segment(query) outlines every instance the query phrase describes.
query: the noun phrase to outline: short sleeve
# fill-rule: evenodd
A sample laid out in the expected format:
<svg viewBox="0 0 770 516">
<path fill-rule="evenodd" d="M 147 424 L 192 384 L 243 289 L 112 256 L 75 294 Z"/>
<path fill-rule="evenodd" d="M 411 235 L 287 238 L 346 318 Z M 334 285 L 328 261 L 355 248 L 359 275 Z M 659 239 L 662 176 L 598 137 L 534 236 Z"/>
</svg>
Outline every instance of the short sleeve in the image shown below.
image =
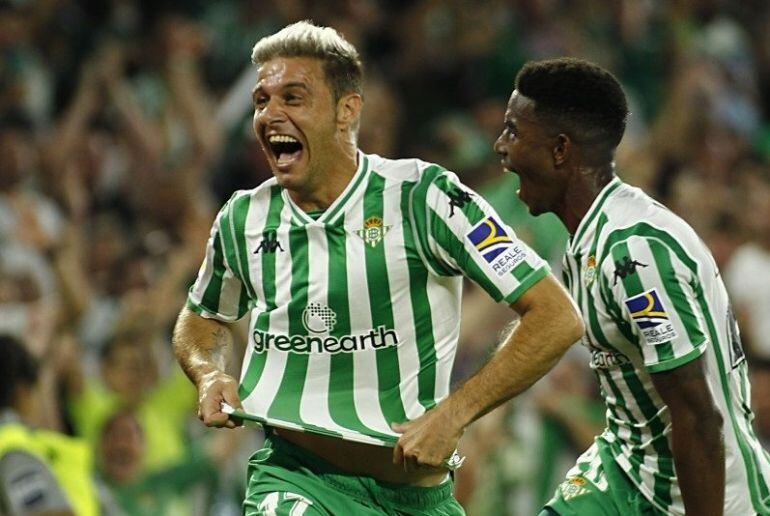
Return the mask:
<svg viewBox="0 0 770 516">
<path fill-rule="evenodd" d="M 22 451 L 12 451 L 5 454 L 0 461 L 0 514 L 27 514 L 58 511 L 71 511 L 72 509 L 63 491 L 48 467 L 37 458 L 30 454 Z"/>
<path fill-rule="evenodd" d="M 619 308 L 620 315 L 637 338 L 646 368 L 653 373 L 672 369 L 682 366 L 698 357 L 706 350 L 707 342 L 705 320 L 695 287 L 699 289 L 695 272 L 687 265 L 694 262 L 683 255 L 681 249 L 675 250 L 658 238 L 635 235 L 613 244 L 601 264 L 601 287 Z"/>
<path fill-rule="evenodd" d="M 438 275 L 464 275 L 478 284 L 494 299 L 499 302 L 514 303 L 526 290 L 550 273 L 548 264 L 528 246 L 518 238 L 510 227 L 506 225 L 492 207 L 478 194 L 461 183 L 454 173 L 441 170 L 425 187 L 413 209 L 419 210 L 415 218 L 423 221 L 424 227 L 416 230 L 425 236 L 422 240 L 427 262 Z"/>
<path fill-rule="evenodd" d="M 242 318 L 248 310 L 248 301 L 247 292 L 240 277 L 235 273 L 229 262 L 235 255 L 234 251 L 228 253 L 228 239 L 223 234 L 229 223 L 231 200 L 220 211 L 212 227 L 207 244 L 205 257 L 195 282 L 189 290 L 186 307 L 204 317 L 229 322 Z"/>
</svg>

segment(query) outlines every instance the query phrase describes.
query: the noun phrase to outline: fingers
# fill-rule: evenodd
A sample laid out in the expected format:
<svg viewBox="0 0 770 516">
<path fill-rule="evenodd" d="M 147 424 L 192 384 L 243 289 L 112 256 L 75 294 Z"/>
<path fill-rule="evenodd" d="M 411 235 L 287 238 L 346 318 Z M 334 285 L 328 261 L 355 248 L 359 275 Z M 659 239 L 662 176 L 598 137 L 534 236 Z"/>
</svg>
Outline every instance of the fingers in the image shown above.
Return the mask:
<svg viewBox="0 0 770 516">
<path fill-rule="evenodd" d="M 201 387 L 198 416 L 206 426 L 213 427 L 221 427 L 234 428 L 241 425 L 242 421 L 231 420 L 229 415 L 223 412 L 221 405 L 223 401 L 235 408 L 242 409 L 242 404 L 237 394 L 236 383 L 234 379 L 226 375 L 222 374 L 212 381 L 206 383 Z"/>
</svg>

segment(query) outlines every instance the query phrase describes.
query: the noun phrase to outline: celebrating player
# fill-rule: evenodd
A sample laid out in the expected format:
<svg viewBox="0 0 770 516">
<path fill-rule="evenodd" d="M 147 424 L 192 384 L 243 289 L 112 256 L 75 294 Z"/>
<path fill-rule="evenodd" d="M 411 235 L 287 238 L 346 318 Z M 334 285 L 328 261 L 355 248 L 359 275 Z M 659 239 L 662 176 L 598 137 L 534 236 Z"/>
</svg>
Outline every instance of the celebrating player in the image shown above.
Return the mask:
<svg viewBox="0 0 770 516">
<path fill-rule="evenodd" d="M 216 217 L 201 271 L 175 327 L 174 345 L 180 363 L 199 390 L 201 419 L 209 426 L 235 426 L 223 409 L 223 402 L 264 423 L 269 440 L 250 460 L 246 514 L 463 514 L 453 495 L 447 471 L 460 462 L 454 452 L 466 425 L 527 387 L 544 374 L 582 333 L 583 326 L 566 292 L 549 272 L 546 263 L 518 239 L 487 203 L 440 166 L 413 159 L 392 160 L 359 152 L 356 141 L 362 105 L 362 66 L 357 51 L 335 31 L 301 21 L 257 42 L 251 58 L 257 67 L 253 127 L 275 177 L 252 190 L 236 192 Z M 508 304 L 522 316 L 519 325 L 487 365 L 450 396 L 448 382 L 457 344 L 462 276 L 472 278 L 495 299 Z M 225 324 L 249 314 L 249 340 L 239 383 L 224 372 L 229 333 Z"/>
<path fill-rule="evenodd" d="M 662 514 L 731 515 L 770 514 L 768 484 L 770 461 L 752 431 L 747 367 L 728 297 L 710 251 L 684 221 L 638 189 L 625 184 L 615 175 L 614 154 L 625 129 L 627 110 L 626 98 L 617 80 L 610 73 L 590 63 L 572 58 L 528 63 L 519 73 L 505 115 L 505 127 L 495 145 L 505 168 L 520 175 L 520 196 L 534 215 L 554 211 L 571 234 L 564 262 L 564 280 L 582 314 L 587 329 L 584 338 L 607 408 L 607 427 L 570 471 L 541 515 L 607 515 Z"/>
</svg>

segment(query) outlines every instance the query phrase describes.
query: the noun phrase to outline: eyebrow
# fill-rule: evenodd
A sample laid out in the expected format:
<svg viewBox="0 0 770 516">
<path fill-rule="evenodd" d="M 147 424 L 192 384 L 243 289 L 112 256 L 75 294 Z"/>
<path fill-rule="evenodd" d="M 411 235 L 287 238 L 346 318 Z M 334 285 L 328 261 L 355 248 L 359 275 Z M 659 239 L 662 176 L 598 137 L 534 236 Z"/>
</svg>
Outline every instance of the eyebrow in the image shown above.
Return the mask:
<svg viewBox="0 0 770 516">
<path fill-rule="evenodd" d="M 309 89 L 305 83 L 297 81 L 291 82 L 281 86 L 281 90 L 283 91 L 291 89 L 298 88 L 309 92 Z M 258 93 L 263 89 L 258 83 L 252 90 L 252 98 L 255 98 Z"/>
</svg>

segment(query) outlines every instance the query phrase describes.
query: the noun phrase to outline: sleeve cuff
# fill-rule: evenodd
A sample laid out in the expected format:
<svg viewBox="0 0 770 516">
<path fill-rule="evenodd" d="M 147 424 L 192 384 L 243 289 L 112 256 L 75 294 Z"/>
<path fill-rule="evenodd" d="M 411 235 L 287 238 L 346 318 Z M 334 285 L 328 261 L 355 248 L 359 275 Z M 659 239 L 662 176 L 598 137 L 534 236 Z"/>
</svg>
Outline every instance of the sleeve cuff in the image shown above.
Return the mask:
<svg viewBox="0 0 770 516">
<path fill-rule="evenodd" d="M 222 314 L 208 310 L 204 307 L 196 303 L 188 297 L 186 303 L 186 307 L 190 310 L 203 317 L 207 319 L 212 319 L 228 323 L 237 321 L 239 317 L 226 316 Z"/>
<path fill-rule="evenodd" d="M 505 303 L 509 305 L 513 303 L 535 284 L 547 276 L 550 271 L 550 267 L 546 264 L 530 273 L 529 275 L 522 280 L 518 287 L 502 299 Z"/>
<path fill-rule="evenodd" d="M 708 341 L 704 340 L 694 349 L 682 356 L 665 361 L 646 365 L 647 372 L 656 373 L 671 370 L 686 364 L 696 359 L 705 352 Z"/>
</svg>

